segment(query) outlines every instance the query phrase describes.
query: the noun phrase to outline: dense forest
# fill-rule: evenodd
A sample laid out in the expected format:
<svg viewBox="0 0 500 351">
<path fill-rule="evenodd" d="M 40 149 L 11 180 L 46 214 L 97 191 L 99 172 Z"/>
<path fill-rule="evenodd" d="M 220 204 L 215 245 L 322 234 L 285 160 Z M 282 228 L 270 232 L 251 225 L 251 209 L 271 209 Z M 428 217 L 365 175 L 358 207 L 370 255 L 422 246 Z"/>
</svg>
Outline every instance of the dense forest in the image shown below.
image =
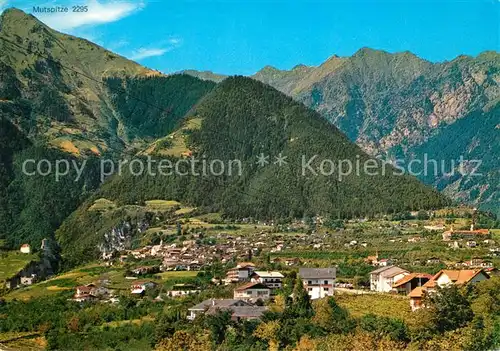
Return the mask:
<svg viewBox="0 0 500 351">
<path fill-rule="evenodd" d="M 120 79 L 122 78 L 107 78 L 106 83 L 114 108 L 120 114 L 120 120 L 127 128 L 130 139 L 138 137 L 157 138 L 167 135 L 176 127 L 178 123 L 203 96 L 215 86 L 214 82 L 203 81 L 184 74 L 180 75 Z"/>
<path fill-rule="evenodd" d="M 30 159 L 39 160 L 44 159 L 53 164 L 58 160 L 78 161 L 76 158 L 58 150 L 32 145 L 17 130 L 12 124 L 4 119 L 0 119 L 0 143 L 2 171 L 0 178 L 0 237 L 7 246 L 16 248 L 25 243 L 29 243 L 35 247 L 39 246 L 43 238 L 52 237 L 55 231 L 72 211 L 77 208 L 84 198 L 99 186 L 98 169 L 97 159 L 88 159 L 86 170 L 80 179 L 76 182 L 77 175 L 73 169 L 67 176 L 58 181 L 52 176 L 35 175 L 31 176 L 24 173 L 22 167 L 24 161 Z M 25 169 L 30 173 L 34 172 L 33 166 Z"/>
</svg>

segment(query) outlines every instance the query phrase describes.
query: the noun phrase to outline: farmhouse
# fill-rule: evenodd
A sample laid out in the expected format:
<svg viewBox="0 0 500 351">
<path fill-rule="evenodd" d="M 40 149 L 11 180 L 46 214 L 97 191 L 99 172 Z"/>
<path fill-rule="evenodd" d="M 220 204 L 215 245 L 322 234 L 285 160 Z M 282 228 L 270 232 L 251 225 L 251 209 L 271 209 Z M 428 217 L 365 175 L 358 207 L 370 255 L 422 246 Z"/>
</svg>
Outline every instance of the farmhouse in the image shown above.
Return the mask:
<svg viewBox="0 0 500 351">
<path fill-rule="evenodd" d="M 397 281 L 393 284 L 393 288 L 400 294 L 408 295 L 411 291 L 418 287 L 422 286 L 434 276 L 424 273 L 413 273 L 406 275 Z"/>
<path fill-rule="evenodd" d="M 451 284 L 462 285 L 472 284 L 489 279 L 489 275 L 481 269 L 475 270 L 442 270 L 435 275 L 421 287 L 417 287 L 409 293 L 410 301 L 410 305 L 413 312 L 422 306 L 422 301 L 425 294 L 436 292 L 436 287 L 443 287 Z"/>
<path fill-rule="evenodd" d="M 459 230 L 457 231 L 452 228 L 448 231 L 444 232 L 442 235 L 442 240 L 447 241 L 459 239 L 472 240 L 476 239 L 483 240 L 491 238 L 491 232 L 487 229 L 480 229 L 474 230 L 474 226 L 472 224 L 470 230 Z"/>
<path fill-rule="evenodd" d="M 235 268 L 229 270 L 226 275 L 226 282 L 227 284 L 240 282 L 249 281 L 251 276 L 255 269 L 255 264 L 254 264 L 250 262 L 243 262 L 238 264 Z"/>
<path fill-rule="evenodd" d="M 406 270 L 396 266 L 386 266 L 373 271 L 370 274 L 370 290 L 380 292 L 390 292 L 393 288 L 393 284 L 401 279 L 407 275 L 411 273 Z"/>
<path fill-rule="evenodd" d="M 299 277 L 302 279 L 304 287 L 308 293 L 311 299 L 315 299 L 322 298 L 328 296 L 333 296 L 336 276 L 336 268 L 299 268 Z"/>
<path fill-rule="evenodd" d="M 76 288 L 76 292 L 73 298 L 73 300 L 79 302 L 92 301 L 96 300 L 96 297 L 92 294 L 91 293 L 91 287 L 85 286 L 79 286 Z"/>
<path fill-rule="evenodd" d="M 251 282 L 245 284 L 234 290 L 234 299 L 248 300 L 254 302 L 258 300 L 268 300 L 271 295 L 271 289 L 266 285 L 259 282 Z"/>
<path fill-rule="evenodd" d="M 200 292 L 200 291 L 196 286 L 189 284 L 175 284 L 170 291 L 167 292 L 167 295 L 171 297 L 178 297 L 193 294 Z"/>
<path fill-rule="evenodd" d="M 23 285 L 30 285 L 34 284 L 37 280 L 37 275 L 35 274 L 30 274 L 32 275 L 21 276 L 20 280 L 20 284 Z"/>
<path fill-rule="evenodd" d="M 146 292 L 146 291 L 155 287 L 156 287 L 156 283 L 155 283 L 151 281 L 136 281 L 138 282 L 133 282 L 135 283 L 131 285 L 131 294 L 142 294 Z"/>
</svg>

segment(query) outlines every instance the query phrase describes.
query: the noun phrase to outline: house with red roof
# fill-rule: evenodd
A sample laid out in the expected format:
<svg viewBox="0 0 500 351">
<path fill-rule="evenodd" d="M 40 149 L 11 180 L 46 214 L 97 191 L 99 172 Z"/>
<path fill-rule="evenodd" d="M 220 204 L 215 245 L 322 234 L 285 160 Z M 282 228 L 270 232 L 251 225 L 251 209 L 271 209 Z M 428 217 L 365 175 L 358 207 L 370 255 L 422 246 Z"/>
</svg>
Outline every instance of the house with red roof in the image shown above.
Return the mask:
<svg viewBox="0 0 500 351">
<path fill-rule="evenodd" d="M 271 288 L 264 284 L 259 282 L 249 282 L 235 289 L 234 290 L 234 294 L 233 298 L 248 301 L 267 300 L 271 297 Z"/>
<path fill-rule="evenodd" d="M 408 295 L 411 291 L 418 287 L 422 286 L 433 277 L 433 275 L 424 273 L 412 273 L 405 276 L 397 281 L 393 284 L 393 288 L 400 294 Z"/>
<path fill-rule="evenodd" d="M 461 286 L 472 284 L 489 279 L 489 275 L 482 269 L 476 269 L 474 270 L 441 270 L 422 286 L 414 288 L 409 294 L 412 311 L 414 311 L 422 306 L 422 302 L 425 295 L 434 293 L 438 287 L 444 287 L 453 284 Z"/>
</svg>

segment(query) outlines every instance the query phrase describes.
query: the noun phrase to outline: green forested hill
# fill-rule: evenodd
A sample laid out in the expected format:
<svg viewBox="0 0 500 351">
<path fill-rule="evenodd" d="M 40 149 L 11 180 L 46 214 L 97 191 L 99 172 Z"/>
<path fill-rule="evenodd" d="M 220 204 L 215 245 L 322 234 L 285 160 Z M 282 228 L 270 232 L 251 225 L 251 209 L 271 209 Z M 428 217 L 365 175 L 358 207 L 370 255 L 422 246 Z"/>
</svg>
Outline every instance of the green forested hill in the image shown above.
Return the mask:
<svg viewBox="0 0 500 351">
<path fill-rule="evenodd" d="M 187 76 L 177 75 L 169 77 L 143 67 L 86 40 L 60 33 L 49 28 L 34 17 L 16 9 L 8 9 L 1 14 L 0 23 L 0 104 L 29 104 L 30 110 L 26 116 L 12 115 L 6 116 L 26 135 L 78 156 L 89 154 L 120 153 L 142 148 L 158 136 L 168 134 L 176 123 L 214 84 Z"/>
<path fill-rule="evenodd" d="M 442 205 L 443 197 L 422 185 L 416 179 L 391 175 L 381 176 L 353 175 L 338 181 L 338 174 L 327 176 L 315 176 L 310 171 L 301 177 L 302 155 L 308 159 L 316 155 L 318 161 L 328 159 L 336 161 L 349 159 L 354 164 L 357 158 L 364 162 L 369 157 L 336 129 L 325 121 L 317 114 L 268 86 L 248 78 L 234 77 L 224 81 L 202 100 L 188 118 L 199 119 L 200 126 L 187 131 L 189 146 L 196 156 L 211 160 L 220 159 L 226 163 L 235 159 L 242 160 L 243 176 L 211 178 L 197 180 L 194 176 L 195 187 L 184 181 L 190 188 L 180 200 L 222 207 L 225 212 L 240 216 L 253 215 L 265 217 L 286 216 L 302 216 L 304 212 L 315 213 L 337 212 L 354 214 L 383 212 L 405 208 L 434 207 Z M 158 177 L 143 182 L 144 189 L 139 189 L 141 182 L 134 180 L 136 190 L 123 195 L 113 189 L 113 180 L 103 188 L 104 195 L 117 199 L 123 198 L 132 201 L 131 192 L 138 201 L 166 192 L 163 196 L 170 197 L 175 193 L 176 189 L 164 189 L 163 183 L 168 180 Z M 287 157 L 288 165 L 280 167 L 272 164 L 265 167 L 256 166 L 257 156 L 262 153 L 270 156 L 271 164 L 279 153 Z M 131 178 L 118 180 L 121 188 Z M 394 194 L 406 194 L 395 198 Z M 196 189 L 207 190 L 197 193 Z M 157 183 L 162 187 L 151 186 Z"/>
<path fill-rule="evenodd" d="M 328 159 L 333 161 L 346 160 L 365 162 L 369 158 L 364 152 L 318 114 L 267 85 L 251 79 L 242 77 L 231 77 L 222 82 L 201 101 L 188 117 L 182 130 L 186 139 L 186 145 L 196 159 L 209 161 L 220 160 L 227 166 L 231 160 L 242 160 L 242 174 L 212 176 L 209 171 L 207 176 L 172 175 L 138 176 L 127 173 L 110 179 L 98 192 L 92 200 L 82 207 L 62 226 L 57 235 L 60 242 L 73 252 L 84 252 L 101 240 L 92 224 L 96 222 L 96 214 L 88 210 L 95 198 L 106 198 L 122 205 L 142 204 L 148 199 L 171 199 L 205 208 L 211 211 L 220 211 L 232 217 L 284 218 L 318 214 L 343 217 L 387 213 L 412 209 L 441 207 L 447 203 L 447 199 L 436 191 L 423 185 L 414 178 L 392 174 L 393 168 L 386 166 L 386 175 L 367 175 L 362 172 L 338 179 L 338 174 L 324 175 L 306 171 L 303 175 L 301 158 L 318 156 L 311 166 L 317 169 L 321 160 Z M 259 154 L 269 155 L 271 164 L 264 166 L 256 164 Z M 287 164 L 281 166 L 272 163 L 280 153 L 285 156 Z M 194 169 L 202 175 L 202 167 L 200 162 Z M 167 142 L 163 147 L 167 149 L 172 146 Z M 172 163 L 177 161 L 176 157 L 170 156 Z M 92 232 L 86 231 L 87 227 L 93 227 Z M 383 172 L 379 164 L 378 173 Z"/>
</svg>

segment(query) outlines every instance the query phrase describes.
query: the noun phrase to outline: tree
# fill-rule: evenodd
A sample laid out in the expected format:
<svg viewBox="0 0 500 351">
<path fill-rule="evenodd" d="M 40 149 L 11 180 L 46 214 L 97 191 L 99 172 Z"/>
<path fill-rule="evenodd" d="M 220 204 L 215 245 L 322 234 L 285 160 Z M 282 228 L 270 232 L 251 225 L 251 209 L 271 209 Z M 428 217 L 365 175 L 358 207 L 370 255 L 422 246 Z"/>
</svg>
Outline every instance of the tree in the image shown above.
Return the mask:
<svg viewBox="0 0 500 351">
<path fill-rule="evenodd" d="M 158 351 L 176 351 L 180 350 L 191 351 L 203 351 L 210 350 L 211 348 L 209 337 L 207 333 L 197 335 L 197 334 L 186 332 L 188 331 L 176 331 L 172 337 L 161 341 L 157 344 L 155 350 Z"/>
<path fill-rule="evenodd" d="M 231 322 L 231 311 L 223 310 L 219 310 L 214 314 L 206 315 L 204 323 L 206 328 L 210 330 L 211 338 L 213 343 L 217 345 L 222 343 L 224 341 L 227 328 Z"/>
<path fill-rule="evenodd" d="M 311 316 L 313 313 L 313 309 L 311 304 L 310 297 L 305 289 L 302 281 L 300 277 L 296 277 L 293 292 L 292 305 L 293 313 L 298 316 L 307 317 Z"/>
<path fill-rule="evenodd" d="M 269 345 L 269 351 L 278 351 L 278 342 L 277 338 L 278 332 L 280 328 L 280 325 L 278 321 L 268 321 L 270 322 L 260 324 L 255 331 L 254 334 L 257 338 L 268 341 Z"/>
<path fill-rule="evenodd" d="M 417 213 L 417 217 L 415 217 L 419 220 L 425 220 L 429 219 L 429 213 L 428 215 L 427 211 L 421 210 Z"/>
<path fill-rule="evenodd" d="M 348 312 L 337 304 L 333 297 L 329 297 L 327 298 L 319 299 L 314 302 L 314 312 L 313 323 L 331 333 L 343 333 L 348 332 L 354 328 L 356 324 L 354 320 L 351 319 Z"/>
<path fill-rule="evenodd" d="M 441 333 L 459 328 L 464 326 L 473 319 L 474 315 L 470 305 L 469 301 L 462 291 L 455 285 L 449 285 L 451 286 L 439 287 L 437 288 L 437 292 L 427 295 L 424 299 L 424 304 L 432 309 L 432 323 L 434 328 Z"/>
</svg>

